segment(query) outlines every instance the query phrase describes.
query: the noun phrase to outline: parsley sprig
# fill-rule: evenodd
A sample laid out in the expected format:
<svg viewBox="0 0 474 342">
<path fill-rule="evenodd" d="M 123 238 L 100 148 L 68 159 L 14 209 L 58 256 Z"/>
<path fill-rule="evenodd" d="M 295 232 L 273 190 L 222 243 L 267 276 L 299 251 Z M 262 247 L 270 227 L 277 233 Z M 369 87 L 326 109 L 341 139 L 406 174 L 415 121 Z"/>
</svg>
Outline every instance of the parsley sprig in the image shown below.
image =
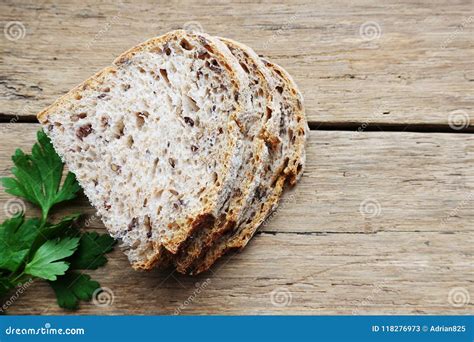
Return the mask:
<svg viewBox="0 0 474 342">
<path fill-rule="evenodd" d="M 92 232 L 81 232 L 77 227 L 80 214 L 69 215 L 54 223 L 49 221 L 50 210 L 56 205 L 75 198 L 80 188 L 73 173 L 69 173 L 63 178 L 63 164 L 44 131 L 38 131 L 37 140 L 33 147 L 31 154 L 26 154 L 18 148 L 12 158 L 14 165 L 11 171 L 13 176 L 0 179 L 7 193 L 27 200 L 41 209 L 41 217 L 26 219 L 25 214 L 21 212 L 0 224 L 0 298 L 5 296 L 15 287 L 33 278 L 38 278 L 47 280 L 55 292 L 59 306 L 69 309 L 77 309 L 80 300 L 91 300 L 93 294 L 101 285 L 91 279 L 89 275 L 81 273 L 80 270 L 96 269 L 107 262 L 105 254 L 112 250 L 115 242 L 109 235 Z"/>
</svg>

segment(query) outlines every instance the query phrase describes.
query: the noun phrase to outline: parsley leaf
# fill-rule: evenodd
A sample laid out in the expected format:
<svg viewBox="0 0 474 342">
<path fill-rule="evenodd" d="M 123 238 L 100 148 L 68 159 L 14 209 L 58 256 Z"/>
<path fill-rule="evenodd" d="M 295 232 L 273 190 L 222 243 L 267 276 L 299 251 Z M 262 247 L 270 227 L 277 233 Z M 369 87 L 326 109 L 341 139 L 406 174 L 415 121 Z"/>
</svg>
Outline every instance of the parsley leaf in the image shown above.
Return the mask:
<svg viewBox="0 0 474 342">
<path fill-rule="evenodd" d="M 58 277 L 56 281 L 49 282 L 55 292 L 59 306 L 68 309 L 77 309 L 80 300 L 90 300 L 95 290 L 100 287 L 99 283 L 91 280 L 89 276 L 72 271 L 74 269 L 96 269 L 104 264 L 108 261 L 104 255 L 112 250 L 116 242 L 113 238 L 106 234 L 99 234 L 95 232 L 87 232 L 80 235 L 79 246 L 72 256 L 65 260 L 70 262 L 70 267 L 64 276 Z"/>
<path fill-rule="evenodd" d="M 76 223 L 82 214 L 76 213 L 63 217 L 58 223 L 47 225 L 42 232 L 46 238 L 61 237 L 76 237 L 80 234 Z"/>
<path fill-rule="evenodd" d="M 3 222 L 0 226 L 0 269 L 4 269 L 13 272 L 17 270 L 27 255 L 33 242 L 39 234 L 40 223 L 38 219 L 30 219 L 26 221 L 25 220 L 23 213 Z"/>
<path fill-rule="evenodd" d="M 66 177 L 62 186 L 60 188 L 63 170 L 63 164 L 60 158 L 55 151 L 52 144 L 49 139 L 43 131 L 38 131 L 37 136 L 38 141 L 33 147 L 31 155 L 26 154 L 18 148 L 12 158 L 15 166 L 12 168 L 12 172 L 15 177 L 9 177 L 1 178 L 1 181 L 7 193 L 24 198 L 32 203 L 37 205 L 42 209 L 43 221 L 45 221 L 51 207 L 58 203 L 75 198 L 76 194 L 80 188 L 73 173 L 69 172 Z"/>
<path fill-rule="evenodd" d="M 1 298 L 5 295 L 12 289 L 13 289 L 15 285 L 7 278 L 6 278 L 2 276 L 0 278 L 0 298 Z"/>
<path fill-rule="evenodd" d="M 79 246 L 76 252 L 69 259 L 71 263 L 71 269 L 96 269 L 106 263 L 107 259 L 104 255 L 112 250 L 116 242 L 114 239 L 107 234 L 99 234 L 95 232 L 88 232 L 81 235 Z"/>
<path fill-rule="evenodd" d="M 110 236 L 93 233 L 80 233 L 76 223 L 81 214 L 74 214 L 64 217 L 57 223 L 48 222 L 49 211 L 55 204 L 75 198 L 80 188 L 73 174 L 69 172 L 63 181 L 63 164 L 46 134 L 41 131 L 37 133 L 38 142 L 34 145 L 31 156 L 18 149 L 12 157 L 14 164 L 12 171 L 14 177 L 0 178 L 6 192 L 23 198 L 40 207 L 42 211 L 42 217 L 26 220 L 23 212 L 0 224 L 0 296 L 1 298 L 27 278 L 36 277 L 46 279 L 55 291 L 59 305 L 65 308 L 76 309 L 80 300 L 90 300 L 95 290 L 100 287 L 99 283 L 92 280 L 88 275 L 75 272 L 70 269 L 95 269 L 105 264 L 107 260 L 104 255 L 112 250 L 115 242 Z"/>
<path fill-rule="evenodd" d="M 44 244 L 47 240 L 51 239 L 67 237 L 76 237 L 80 235 L 79 231 L 75 225 L 76 221 L 80 216 L 80 214 L 73 214 L 65 217 L 58 223 L 52 224 L 47 223 L 41 230 L 39 234 L 33 243 L 29 254 L 31 259 L 40 246 Z"/>
<path fill-rule="evenodd" d="M 36 252 L 33 258 L 26 266 L 24 272 L 30 275 L 49 280 L 56 280 L 57 275 L 63 275 L 69 267 L 68 263 L 64 261 L 58 261 L 72 255 L 77 248 L 79 240 L 79 238 L 65 238 L 58 241 L 50 240 L 46 241 Z"/>
<path fill-rule="evenodd" d="M 80 274 L 76 272 L 68 271 L 65 275 L 58 277 L 56 281 L 52 282 L 49 282 L 53 289 L 56 295 L 58 304 L 61 307 L 72 310 L 77 308 L 80 300 L 84 300 L 86 301 L 91 299 L 94 293 L 100 286 L 98 282 L 91 280 L 90 276 L 84 274 Z"/>
</svg>

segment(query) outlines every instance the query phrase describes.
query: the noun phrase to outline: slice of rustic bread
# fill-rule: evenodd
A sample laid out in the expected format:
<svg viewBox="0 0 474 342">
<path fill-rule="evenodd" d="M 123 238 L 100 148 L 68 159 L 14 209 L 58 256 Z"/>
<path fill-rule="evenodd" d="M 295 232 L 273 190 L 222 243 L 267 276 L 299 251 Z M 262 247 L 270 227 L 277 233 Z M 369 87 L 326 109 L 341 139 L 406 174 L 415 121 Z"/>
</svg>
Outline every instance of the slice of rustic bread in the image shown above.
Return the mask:
<svg viewBox="0 0 474 342">
<path fill-rule="evenodd" d="M 201 256 L 220 235 L 240 224 L 241 219 L 249 208 L 252 198 L 269 168 L 270 158 L 269 148 L 276 148 L 273 144 L 279 139 L 275 136 L 279 133 L 275 131 L 273 139 L 267 131 L 264 135 L 262 130 L 266 123 L 271 118 L 272 110 L 268 105 L 271 100 L 270 88 L 274 86 L 272 77 L 269 71 L 251 48 L 239 43 L 228 39 L 218 38 L 225 43 L 245 71 L 249 75 L 251 108 L 239 122 L 240 127 L 244 133 L 244 142 L 242 152 L 243 163 L 237 174 L 235 184 L 230 199 L 223 208 L 223 212 L 213 226 L 203 229 L 193 236 L 190 242 L 182 251 L 175 261 L 178 271 L 185 273 L 192 263 Z M 262 139 L 263 135 L 267 140 Z"/>
<path fill-rule="evenodd" d="M 282 93 L 283 91 L 282 79 L 278 76 L 274 76 L 272 72 L 258 56 L 253 56 L 258 62 L 258 67 L 265 76 L 265 82 L 269 88 L 265 113 L 265 117 L 260 135 L 267 141 L 268 151 L 268 158 L 263 162 L 257 163 L 253 163 L 250 173 L 253 177 L 252 184 L 250 185 L 245 198 L 246 204 L 242 211 L 237 224 L 228 229 L 221 227 L 214 228 L 210 236 L 206 242 L 201 242 L 205 247 L 198 256 L 193 259 L 194 264 L 188 265 L 186 269 L 177 269 L 182 272 L 186 272 L 193 269 L 197 264 L 201 263 L 204 255 L 213 244 L 215 249 L 235 233 L 241 229 L 240 225 L 249 224 L 251 221 L 251 216 L 254 216 L 264 205 L 272 190 L 272 185 L 278 189 L 279 183 L 273 180 L 280 177 L 286 165 L 285 157 L 289 156 L 289 140 L 286 133 L 280 126 L 284 127 L 288 127 L 288 121 L 283 114 L 282 110 L 285 105 L 285 100 Z M 211 248 L 210 255 L 213 251 Z M 281 190 L 283 185 L 280 186 Z"/>
<path fill-rule="evenodd" d="M 242 163 L 241 149 L 243 142 L 240 121 L 248 109 L 248 75 L 224 45 L 216 39 L 204 34 L 173 31 L 163 36 L 152 39 L 124 53 L 114 63 L 72 90 L 38 115 L 39 119 L 60 155 L 77 178 L 90 202 L 94 205 L 112 237 L 121 239 L 134 268 L 149 269 L 158 261 L 164 245 L 171 253 L 176 253 L 192 232 L 212 225 L 221 210 L 229 200 L 238 171 Z"/>
<path fill-rule="evenodd" d="M 244 222 L 234 231 L 229 232 L 216 241 L 208 251 L 196 262 L 189 268 L 192 274 L 197 274 L 206 270 L 220 257 L 230 250 L 241 249 L 246 245 L 258 228 L 272 212 L 276 209 L 286 183 L 294 185 L 303 172 L 305 161 L 305 145 L 308 129 L 303 106 L 303 99 L 294 82 L 287 72 L 279 66 L 268 61 L 264 60 L 265 64 L 272 72 L 272 76 L 279 81 L 272 92 L 274 103 L 277 107 L 278 101 L 281 109 L 281 115 L 279 121 L 280 142 L 278 151 L 274 151 L 274 158 L 273 169 L 261 183 L 258 192 L 258 196 L 254 197 L 250 206 L 253 210 L 248 211 Z M 269 122 L 269 127 L 273 124 Z"/>
</svg>

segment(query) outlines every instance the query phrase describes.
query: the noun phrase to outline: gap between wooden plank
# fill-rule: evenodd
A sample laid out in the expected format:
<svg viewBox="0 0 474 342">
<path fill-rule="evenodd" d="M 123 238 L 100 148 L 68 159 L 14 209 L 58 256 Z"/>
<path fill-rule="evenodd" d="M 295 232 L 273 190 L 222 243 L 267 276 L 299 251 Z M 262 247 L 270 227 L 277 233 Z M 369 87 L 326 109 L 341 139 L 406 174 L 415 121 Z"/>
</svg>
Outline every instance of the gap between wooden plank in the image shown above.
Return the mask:
<svg viewBox="0 0 474 342">
<path fill-rule="evenodd" d="M 457 130 L 452 128 L 448 125 L 444 124 L 418 123 L 417 124 L 391 123 L 363 122 L 315 122 L 313 121 L 308 123 L 310 130 L 331 131 L 350 131 L 371 132 L 375 131 L 398 132 L 436 133 L 474 133 L 474 127 L 470 126 Z M 19 123 L 38 123 L 36 116 L 32 115 L 19 116 L 10 114 L 0 113 L 0 123 L 8 123 L 12 124 Z"/>
<path fill-rule="evenodd" d="M 333 122 L 309 122 L 310 130 L 339 131 L 356 131 L 365 132 L 369 131 L 406 132 L 429 133 L 474 133 L 474 127 L 468 127 L 457 130 L 452 128 L 446 124 L 418 123 L 417 124 L 397 123 L 358 122 L 343 122 L 339 123 Z"/>
<path fill-rule="evenodd" d="M 346 234 L 367 235 L 382 234 L 387 232 L 394 233 L 392 232 L 401 233 L 412 233 L 416 234 L 423 233 L 429 233 L 452 234 L 463 233 L 466 231 L 460 230 L 447 230 L 443 231 L 431 230 L 421 230 L 405 231 L 401 230 L 379 231 L 339 231 L 341 232 L 333 231 L 323 231 L 319 232 L 315 231 L 314 232 L 308 231 L 286 231 L 266 230 L 264 226 L 262 230 L 258 230 L 255 234 L 255 236 L 260 235 L 271 235 L 275 236 L 280 234 L 297 235 L 325 236 L 329 235 L 340 234 Z M 98 228 L 97 231 L 102 232 Z"/>
</svg>

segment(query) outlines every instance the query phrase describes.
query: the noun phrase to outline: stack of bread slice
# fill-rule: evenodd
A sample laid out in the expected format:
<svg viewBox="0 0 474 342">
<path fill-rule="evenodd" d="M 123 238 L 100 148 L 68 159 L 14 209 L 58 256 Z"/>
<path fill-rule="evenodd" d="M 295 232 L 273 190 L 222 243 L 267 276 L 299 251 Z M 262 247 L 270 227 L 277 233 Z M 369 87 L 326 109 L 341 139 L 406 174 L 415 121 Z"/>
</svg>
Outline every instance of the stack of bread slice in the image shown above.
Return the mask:
<svg viewBox="0 0 474 342">
<path fill-rule="evenodd" d="M 226 252 L 244 247 L 259 227 L 276 208 L 286 186 L 293 186 L 302 174 L 305 162 L 305 143 L 308 130 L 301 95 L 291 77 L 279 66 L 257 55 L 252 49 L 238 42 L 201 33 L 178 30 L 147 41 L 122 54 L 109 66 L 73 89 L 39 114 L 38 118 L 59 154 L 76 177 L 86 195 L 101 217 L 111 236 L 121 240 L 123 248 L 133 267 L 137 269 L 174 266 L 181 273 L 196 274 L 205 271 Z"/>
</svg>

